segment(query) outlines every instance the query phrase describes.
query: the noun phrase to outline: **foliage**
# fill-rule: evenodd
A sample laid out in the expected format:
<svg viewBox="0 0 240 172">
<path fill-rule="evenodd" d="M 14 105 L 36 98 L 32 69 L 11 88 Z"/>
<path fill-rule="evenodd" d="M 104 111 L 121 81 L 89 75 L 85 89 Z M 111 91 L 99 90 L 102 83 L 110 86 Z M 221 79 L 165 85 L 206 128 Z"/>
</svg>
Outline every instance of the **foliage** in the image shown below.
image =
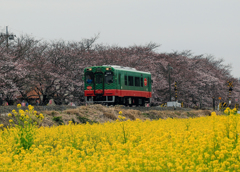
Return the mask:
<svg viewBox="0 0 240 172">
<path fill-rule="evenodd" d="M 78 118 L 80 122 L 85 124 L 88 123 L 93 124 L 94 123 L 98 123 L 95 121 L 93 121 L 85 117 L 79 116 L 76 118 Z"/>
<path fill-rule="evenodd" d="M 219 116 L 213 111 L 211 116 L 206 117 L 183 119 L 173 119 L 169 118 L 165 120 L 143 121 L 138 119 L 134 121 L 126 120 L 119 112 L 119 120 L 113 123 L 95 124 L 89 125 L 88 123 L 81 125 L 75 125 L 71 122 L 67 125 L 63 125 L 59 126 L 34 128 L 34 135 L 31 148 L 16 152 L 19 148 L 19 144 L 16 144 L 15 138 L 19 129 L 13 127 L 0 130 L 0 146 L 1 171 L 237 171 L 240 166 L 239 155 L 240 157 L 239 133 L 240 129 L 239 125 L 240 115 L 236 114 L 223 115 Z"/>
<path fill-rule="evenodd" d="M 231 110 L 228 106 L 224 111 L 225 114 L 228 115 L 236 115 L 237 113 L 237 109 L 235 108 Z"/>
<path fill-rule="evenodd" d="M 18 112 L 15 110 L 11 111 L 13 112 L 8 114 L 8 116 L 12 118 L 12 119 L 9 120 L 11 128 L 11 130 L 15 130 L 15 139 L 16 143 L 18 146 L 18 148 L 28 149 L 32 146 L 35 134 L 35 131 L 38 123 L 39 123 L 43 120 L 44 116 L 40 113 L 41 114 L 37 114 L 37 111 L 34 111 L 34 107 L 30 105 L 28 106 L 28 110 L 23 111 L 20 104 L 18 104 L 17 107 L 19 108 L 19 112 Z M 14 122 L 15 120 L 16 122 L 16 123 Z M 15 128 L 12 127 L 15 126 Z"/>
<path fill-rule="evenodd" d="M 55 121 L 59 124 L 64 124 L 64 123 L 61 116 L 56 116 L 58 117 L 53 117 L 53 121 Z"/>
</svg>

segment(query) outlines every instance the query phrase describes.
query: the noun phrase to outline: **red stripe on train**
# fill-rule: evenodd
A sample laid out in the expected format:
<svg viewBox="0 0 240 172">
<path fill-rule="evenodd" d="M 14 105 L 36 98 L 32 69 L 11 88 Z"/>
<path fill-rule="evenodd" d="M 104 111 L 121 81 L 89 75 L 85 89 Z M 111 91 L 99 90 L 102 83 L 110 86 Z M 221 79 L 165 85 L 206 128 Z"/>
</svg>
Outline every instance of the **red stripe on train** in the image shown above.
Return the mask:
<svg viewBox="0 0 240 172">
<path fill-rule="evenodd" d="M 102 96 L 116 96 L 123 97 L 127 96 L 134 97 L 144 97 L 149 98 L 153 95 L 152 94 L 151 92 L 143 91 L 127 90 L 120 90 L 116 89 L 112 89 L 110 90 L 104 90 L 104 95 Z M 94 94 L 94 90 L 84 90 L 84 96 L 97 96 L 95 95 Z M 102 94 L 103 92 L 103 90 L 95 90 L 95 93 L 98 94 Z"/>
</svg>

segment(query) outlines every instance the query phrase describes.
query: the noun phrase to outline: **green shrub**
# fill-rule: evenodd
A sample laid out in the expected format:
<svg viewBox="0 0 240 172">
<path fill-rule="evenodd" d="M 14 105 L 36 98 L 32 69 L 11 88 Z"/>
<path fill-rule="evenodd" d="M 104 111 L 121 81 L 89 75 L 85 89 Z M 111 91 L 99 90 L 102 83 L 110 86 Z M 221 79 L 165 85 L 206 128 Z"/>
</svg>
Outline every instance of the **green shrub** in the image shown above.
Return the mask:
<svg viewBox="0 0 240 172">
<path fill-rule="evenodd" d="M 85 117 L 78 116 L 79 121 L 82 123 L 86 124 L 88 122 L 91 124 L 96 123 L 98 122 L 94 121 L 93 121 Z"/>
<path fill-rule="evenodd" d="M 53 121 L 54 121 L 61 125 L 63 124 L 62 116 L 57 116 L 59 117 L 53 117 Z"/>
</svg>

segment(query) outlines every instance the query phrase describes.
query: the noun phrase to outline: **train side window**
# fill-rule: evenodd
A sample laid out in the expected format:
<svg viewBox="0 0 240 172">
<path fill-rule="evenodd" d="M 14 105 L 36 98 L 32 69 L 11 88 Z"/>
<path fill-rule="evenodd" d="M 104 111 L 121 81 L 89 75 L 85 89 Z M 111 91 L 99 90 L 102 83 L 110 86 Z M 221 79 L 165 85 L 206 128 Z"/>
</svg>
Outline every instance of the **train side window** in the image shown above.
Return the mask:
<svg viewBox="0 0 240 172">
<path fill-rule="evenodd" d="M 127 76 L 125 74 L 125 84 L 127 87 Z"/>
<path fill-rule="evenodd" d="M 143 78 L 141 76 L 141 87 L 143 87 Z"/>
<path fill-rule="evenodd" d="M 121 84 L 121 74 L 118 75 L 119 79 L 119 84 Z"/>
<path fill-rule="evenodd" d="M 135 86 L 140 86 L 140 78 L 139 77 L 135 77 Z"/>
<path fill-rule="evenodd" d="M 129 86 L 133 86 L 133 76 L 128 76 L 128 80 Z"/>
</svg>

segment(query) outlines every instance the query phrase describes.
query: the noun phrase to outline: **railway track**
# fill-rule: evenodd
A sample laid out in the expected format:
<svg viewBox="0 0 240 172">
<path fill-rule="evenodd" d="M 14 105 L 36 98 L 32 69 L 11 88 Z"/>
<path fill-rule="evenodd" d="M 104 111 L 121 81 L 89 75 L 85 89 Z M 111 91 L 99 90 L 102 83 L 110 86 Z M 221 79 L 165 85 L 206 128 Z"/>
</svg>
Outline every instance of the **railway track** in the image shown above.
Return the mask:
<svg viewBox="0 0 240 172">
<path fill-rule="evenodd" d="M 166 107 L 154 106 L 148 107 L 138 106 L 134 106 L 130 107 L 121 105 L 117 105 L 114 107 L 118 107 L 124 109 L 129 109 L 143 111 L 155 110 L 162 111 L 171 110 L 190 111 L 195 109 L 189 108 L 185 108 L 175 107 L 177 108 L 171 107 Z M 113 106 L 108 106 L 111 107 Z"/>
</svg>

